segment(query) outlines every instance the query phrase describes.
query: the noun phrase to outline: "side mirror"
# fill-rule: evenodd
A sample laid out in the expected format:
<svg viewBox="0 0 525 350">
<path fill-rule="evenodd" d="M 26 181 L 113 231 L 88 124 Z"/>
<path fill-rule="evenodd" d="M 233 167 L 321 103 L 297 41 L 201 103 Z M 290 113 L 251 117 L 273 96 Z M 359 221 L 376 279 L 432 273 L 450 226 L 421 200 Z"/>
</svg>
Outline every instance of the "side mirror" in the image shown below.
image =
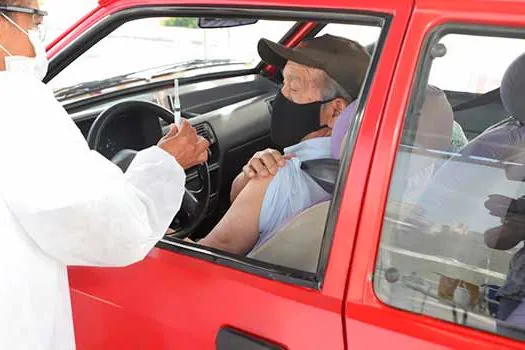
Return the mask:
<svg viewBox="0 0 525 350">
<path fill-rule="evenodd" d="M 217 18 L 203 17 L 199 19 L 198 24 L 199 28 L 207 29 L 218 28 L 225 28 L 241 26 L 249 25 L 257 23 L 258 19 L 250 19 L 228 18 Z"/>
</svg>

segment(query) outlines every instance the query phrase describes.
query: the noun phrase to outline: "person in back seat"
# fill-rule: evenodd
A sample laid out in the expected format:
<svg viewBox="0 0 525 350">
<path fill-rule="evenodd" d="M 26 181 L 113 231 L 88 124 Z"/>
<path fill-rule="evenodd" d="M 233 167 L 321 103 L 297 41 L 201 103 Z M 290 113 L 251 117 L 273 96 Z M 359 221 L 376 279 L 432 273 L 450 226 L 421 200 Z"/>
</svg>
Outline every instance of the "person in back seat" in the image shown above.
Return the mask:
<svg viewBox="0 0 525 350">
<path fill-rule="evenodd" d="M 525 156 L 525 104 L 522 97 L 525 92 L 525 55 L 521 55 L 508 69 L 502 79 L 501 94 L 503 105 L 512 117 L 495 127 L 490 128 L 467 144 L 459 153 L 448 160 L 438 170 L 412 210 L 409 220 L 412 227 L 409 233 L 412 239 L 403 241 L 404 246 L 399 247 L 424 252 L 429 255 L 444 256 L 454 264 L 441 264 L 439 271 L 433 271 L 453 279 L 460 280 L 479 286 L 486 282 L 485 277 L 473 268 L 459 268 L 458 266 L 473 266 L 487 269 L 489 254 L 483 246 L 476 248 L 482 232 L 495 227 L 500 221 L 487 213 L 485 201 L 495 195 L 522 197 L 525 193 L 525 185 L 521 180 L 515 181 L 509 178 L 505 171 L 505 165 Z M 490 268 L 503 274 L 505 268 L 494 259 Z M 525 297 L 525 275 L 522 269 L 522 290 L 512 297 Z M 443 237 L 439 245 L 427 246 L 429 237 L 437 237 Z M 514 288 L 504 288 L 500 293 L 517 292 Z M 485 234 L 493 237 L 494 228 Z M 447 239 L 451 235 L 455 235 L 455 239 Z M 497 244 L 491 243 L 491 248 L 495 248 Z"/>
<path fill-rule="evenodd" d="M 264 62 L 283 69 L 284 85 L 274 100 L 271 121 L 271 135 L 274 143 L 283 148 L 288 155 L 286 164 L 278 151 L 271 150 L 256 154 L 235 181 L 232 187 L 232 206 L 215 228 L 199 244 L 232 253 L 244 255 L 270 238 L 273 232 L 288 220 L 318 202 L 329 199 L 330 195 L 301 170 L 301 161 L 337 157 L 339 152 L 339 146 L 332 147 L 332 131 L 338 122 L 347 125 L 353 117 L 355 109 L 348 105 L 357 98 L 370 61 L 370 56 L 362 46 L 350 40 L 330 35 L 305 40 L 293 49 L 262 39 L 257 47 Z M 339 142 L 342 137 L 334 135 Z M 346 119 L 340 118 L 345 113 Z M 337 149 L 336 155 L 332 148 Z"/>
</svg>

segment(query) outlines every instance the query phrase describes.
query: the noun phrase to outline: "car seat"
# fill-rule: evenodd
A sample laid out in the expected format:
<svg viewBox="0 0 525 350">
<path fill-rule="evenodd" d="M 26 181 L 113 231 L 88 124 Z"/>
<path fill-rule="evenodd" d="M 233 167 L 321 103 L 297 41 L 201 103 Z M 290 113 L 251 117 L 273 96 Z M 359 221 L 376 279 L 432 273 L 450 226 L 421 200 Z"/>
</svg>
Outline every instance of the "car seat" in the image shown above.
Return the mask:
<svg viewBox="0 0 525 350">
<path fill-rule="evenodd" d="M 450 104 L 444 92 L 436 87 L 430 85 L 426 87 L 424 98 L 420 109 L 408 116 L 405 124 L 403 136 L 400 148 L 397 154 L 395 168 L 390 188 L 389 203 L 415 202 L 430 180 L 436 169 L 448 156 L 446 152 L 450 148 L 452 137 L 454 115 Z"/>
</svg>

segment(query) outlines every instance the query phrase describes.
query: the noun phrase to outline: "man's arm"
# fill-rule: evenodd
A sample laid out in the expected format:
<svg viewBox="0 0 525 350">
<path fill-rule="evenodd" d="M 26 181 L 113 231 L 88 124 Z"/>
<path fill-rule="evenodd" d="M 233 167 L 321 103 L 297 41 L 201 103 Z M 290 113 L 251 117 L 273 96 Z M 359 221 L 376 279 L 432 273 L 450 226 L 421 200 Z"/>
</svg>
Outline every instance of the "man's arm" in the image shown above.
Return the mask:
<svg viewBox="0 0 525 350">
<path fill-rule="evenodd" d="M 268 187 L 274 177 L 260 177 L 250 180 L 239 194 L 226 214 L 213 230 L 203 239 L 199 241 L 201 245 L 218 249 L 235 254 L 244 255 L 248 253 L 253 247 L 257 241 L 259 230 L 259 218 L 265 194 Z"/>
<path fill-rule="evenodd" d="M 243 167 L 243 171 L 237 176 L 233 182 L 230 195 L 230 200 L 232 204 L 237 197 L 248 183 L 252 179 L 256 177 L 263 177 L 273 176 L 277 173 L 278 169 L 284 167 L 287 161 L 295 156 L 292 154 L 282 155 L 279 151 L 271 149 L 266 149 L 266 150 L 255 153 L 248 163 Z"/>
<path fill-rule="evenodd" d="M 251 179 L 243 172 L 241 172 L 234 180 L 232 184 L 230 195 L 230 203 L 233 203 L 238 196 L 248 183 Z"/>
</svg>

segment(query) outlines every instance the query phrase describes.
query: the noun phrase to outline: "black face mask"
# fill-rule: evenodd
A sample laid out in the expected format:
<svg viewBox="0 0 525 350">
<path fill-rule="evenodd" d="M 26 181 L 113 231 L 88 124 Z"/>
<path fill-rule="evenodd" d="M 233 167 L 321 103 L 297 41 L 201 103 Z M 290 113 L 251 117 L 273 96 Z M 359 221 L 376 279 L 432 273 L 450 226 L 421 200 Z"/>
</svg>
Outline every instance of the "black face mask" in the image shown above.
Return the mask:
<svg viewBox="0 0 525 350">
<path fill-rule="evenodd" d="M 271 119 L 271 137 L 273 142 L 280 147 L 284 148 L 298 143 L 308 134 L 326 127 L 326 125 L 320 126 L 320 116 L 321 106 L 325 103 L 332 101 L 333 99 L 305 104 L 298 104 L 289 100 L 279 91 L 273 103 L 273 109 Z"/>
</svg>

